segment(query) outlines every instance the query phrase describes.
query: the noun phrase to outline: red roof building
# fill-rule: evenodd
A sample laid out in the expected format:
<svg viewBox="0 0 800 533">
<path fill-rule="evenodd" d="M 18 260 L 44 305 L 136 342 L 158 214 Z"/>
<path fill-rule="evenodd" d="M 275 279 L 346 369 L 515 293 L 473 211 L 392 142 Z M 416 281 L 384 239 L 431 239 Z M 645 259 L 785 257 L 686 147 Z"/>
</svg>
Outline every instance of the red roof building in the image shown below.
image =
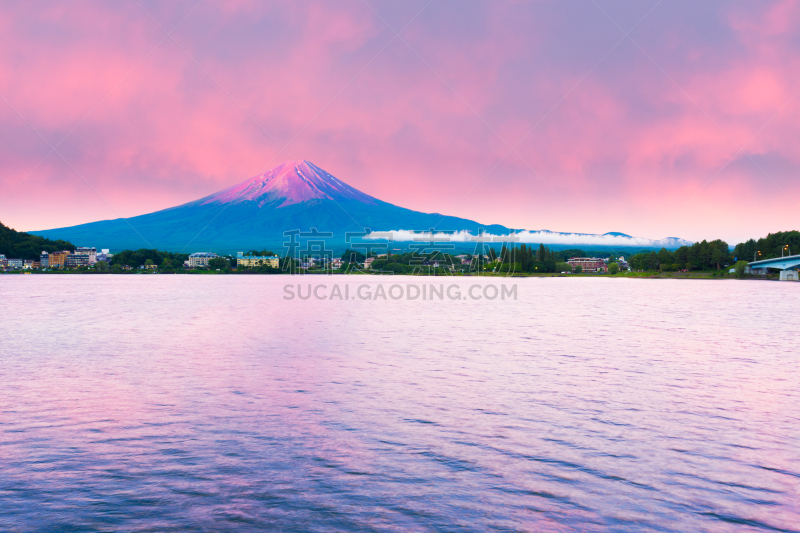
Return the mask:
<svg viewBox="0 0 800 533">
<path fill-rule="evenodd" d="M 571 265 L 573 269 L 577 266 L 581 267 L 583 272 L 607 272 L 607 265 L 603 258 L 589 258 L 573 257 L 566 262 Z"/>
</svg>

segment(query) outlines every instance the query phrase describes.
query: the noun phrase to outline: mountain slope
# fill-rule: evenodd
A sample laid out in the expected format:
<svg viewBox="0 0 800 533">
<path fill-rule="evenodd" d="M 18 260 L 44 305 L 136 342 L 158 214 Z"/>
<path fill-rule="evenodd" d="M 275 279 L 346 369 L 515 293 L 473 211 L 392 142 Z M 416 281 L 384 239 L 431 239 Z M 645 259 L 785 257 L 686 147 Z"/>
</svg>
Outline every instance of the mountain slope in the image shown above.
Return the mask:
<svg viewBox="0 0 800 533">
<path fill-rule="evenodd" d="M 38 260 L 42 251 L 46 251 L 49 253 L 60 250 L 67 250 L 74 251 L 75 246 L 69 242 L 58 240 L 54 241 L 35 235 L 23 232 L 19 232 L 0 223 L 0 254 L 5 255 L 8 259 L 12 258 Z"/>
<path fill-rule="evenodd" d="M 210 251 L 221 252 L 269 248 L 277 251 L 283 249 L 285 231 L 297 230 L 308 233 L 313 227 L 322 232 L 331 232 L 334 236 L 326 241 L 328 247 L 338 250 L 348 247 L 344 237 L 347 232 L 359 232 L 368 227 L 375 232 L 390 232 L 396 241 L 409 242 L 419 237 L 412 232 L 435 230 L 460 232 L 449 240 L 468 245 L 472 236 L 482 230 L 491 235 L 500 236 L 514 232 L 517 242 L 541 243 L 555 247 L 581 246 L 586 249 L 661 248 L 675 249 L 690 242 L 675 238 L 656 240 L 638 238 L 617 232 L 600 235 L 593 234 L 514 230 L 498 225 L 485 225 L 471 220 L 409 210 L 377 199 L 350 186 L 308 161 L 294 161 L 282 164 L 269 171 L 205 197 L 179 206 L 131 218 L 101 221 L 75 226 L 30 233 L 53 239 L 65 239 L 77 244 L 117 250 L 147 248 L 176 252 Z"/>
<path fill-rule="evenodd" d="M 115 249 L 155 248 L 173 251 L 210 250 L 224 252 L 263 247 L 280 247 L 285 240 L 284 231 L 297 230 L 306 232 L 313 228 L 334 233 L 329 246 L 344 245 L 346 232 L 397 228 L 423 230 L 434 227 L 438 230 L 464 230 L 476 233 L 482 228 L 491 234 L 507 234 L 510 230 L 504 226 L 480 224 L 470 220 L 410 210 L 377 199 L 349 186 L 308 161 L 286 162 L 265 173 L 201 199 L 168 209 L 131 218 L 102 221 L 75 226 L 34 232 L 45 237 L 66 239 L 84 245 Z"/>
</svg>

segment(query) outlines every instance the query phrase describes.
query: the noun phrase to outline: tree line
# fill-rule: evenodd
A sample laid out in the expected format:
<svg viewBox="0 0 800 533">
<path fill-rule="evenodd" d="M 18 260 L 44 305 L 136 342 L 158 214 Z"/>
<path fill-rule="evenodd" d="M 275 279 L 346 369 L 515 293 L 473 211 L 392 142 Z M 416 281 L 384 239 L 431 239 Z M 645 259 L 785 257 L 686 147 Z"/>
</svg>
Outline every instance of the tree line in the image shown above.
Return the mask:
<svg viewBox="0 0 800 533">
<path fill-rule="evenodd" d="M 669 271 L 721 269 L 733 263 L 733 257 L 730 252 L 728 244 L 720 239 L 709 242 L 704 240 L 689 246 L 683 246 L 673 251 L 662 248 L 659 252 L 651 251 L 637 254 L 629 257 L 629 264 L 633 270 L 654 270 Z"/>
<path fill-rule="evenodd" d="M 751 239 L 743 243 L 737 244 L 731 255 L 738 260 L 750 261 L 775 258 L 784 255 L 795 255 L 800 254 L 800 231 L 789 231 L 770 234 L 757 240 Z"/>
<path fill-rule="evenodd" d="M 121 270 L 125 265 L 135 269 L 143 265 L 153 265 L 157 266 L 159 271 L 164 272 L 182 271 L 184 261 L 188 260 L 189 255 L 184 253 L 177 253 L 152 249 L 141 249 L 137 250 L 124 250 L 113 255 L 106 268 L 114 270 Z M 98 268 L 104 269 L 103 264 Z"/>
<path fill-rule="evenodd" d="M 565 262 L 572 257 L 586 257 L 588 253 L 580 249 L 552 250 L 542 244 L 536 245 L 520 244 L 522 245 L 501 246 L 499 253 L 494 247 L 488 247 L 481 254 L 458 254 L 466 257 L 467 262 L 463 264 L 460 258 L 444 252 L 436 251 L 421 254 L 412 252 L 396 254 L 389 253 L 379 258 L 375 252 L 370 253 L 374 258 L 371 269 L 399 274 L 409 274 L 420 270 L 433 271 L 437 268 L 443 272 L 453 267 L 457 270 L 470 271 L 482 271 L 486 269 L 502 272 L 537 273 L 550 273 L 567 271 L 572 268 Z M 342 254 L 343 268 L 347 269 L 353 265 L 362 265 L 366 258 L 362 252 L 348 249 Z M 601 257 L 616 257 L 617 252 L 602 252 Z"/>
<path fill-rule="evenodd" d="M 672 251 L 661 248 L 658 252 L 648 251 L 631 256 L 628 262 L 633 270 L 659 270 L 663 271 L 696 270 L 718 270 L 733 265 L 738 261 L 750 261 L 776 258 L 782 255 L 800 254 L 800 231 L 788 231 L 771 234 L 757 240 L 753 239 L 737 244 L 732 251 L 725 241 L 719 240 L 698 242 L 690 246 L 684 246 Z"/>
<path fill-rule="evenodd" d="M 571 257 L 586 257 L 586 252 L 577 249 L 573 250 L 554 251 L 542 244 L 537 247 L 522 244 L 518 246 L 513 245 L 509 247 L 502 245 L 499 256 L 500 262 L 500 272 L 548 273 L 568 271 L 572 269 L 565 261 Z"/>
</svg>

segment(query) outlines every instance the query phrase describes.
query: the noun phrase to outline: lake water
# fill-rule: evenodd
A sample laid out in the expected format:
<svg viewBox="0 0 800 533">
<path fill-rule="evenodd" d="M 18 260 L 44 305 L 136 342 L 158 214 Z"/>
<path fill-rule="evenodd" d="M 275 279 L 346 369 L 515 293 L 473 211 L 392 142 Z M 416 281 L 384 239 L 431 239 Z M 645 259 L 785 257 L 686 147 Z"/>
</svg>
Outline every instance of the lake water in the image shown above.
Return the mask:
<svg viewBox="0 0 800 533">
<path fill-rule="evenodd" d="M 284 284 L 335 283 L 345 286 L 442 282 L 442 278 L 130 275 L 126 276 L 0 276 L 0 384 L 0 531 L 249 531 L 800 531 L 800 282 L 532 278 L 503 281 L 517 286 L 517 299 L 471 300 L 285 300 Z M 456 278 L 463 296 L 473 284 L 500 284 L 498 279 Z"/>
</svg>

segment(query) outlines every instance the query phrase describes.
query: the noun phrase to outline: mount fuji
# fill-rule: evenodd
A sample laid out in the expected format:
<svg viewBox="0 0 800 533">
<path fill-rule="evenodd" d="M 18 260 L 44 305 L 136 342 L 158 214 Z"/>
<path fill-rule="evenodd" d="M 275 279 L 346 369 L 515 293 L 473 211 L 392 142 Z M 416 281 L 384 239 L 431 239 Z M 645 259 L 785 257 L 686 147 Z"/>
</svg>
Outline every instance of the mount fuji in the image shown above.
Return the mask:
<svg viewBox="0 0 800 533">
<path fill-rule="evenodd" d="M 285 240 L 284 231 L 297 230 L 307 232 L 312 228 L 333 234 L 328 246 L 345 244 L 345 232 L 363 232 L 365 228 L 386 230 L 393 228 L 428 230 L 433 227 L 438 231 L 468 231 L 475 234 L 482 228 L 488 233 L 507 234 L 510 230 L 502 225 L 487 225 L 460 218 L 410 210 L 379 200 L 348 185 L 312 163 L 303 160 L 286 162 L 264 173 L 203 198 L 175 207 L 135 217 L 101 221 L 63 228 L 29 232 L 49 238 L 56 235 L 71 242 L 117 250 L 147 248 L 175 251 L 211 250 L 218 252 L 270 248 L 280 251 Z"/>
<path fill-rule="evenodd" d="M 286 162 L 269 171 L 205 197 L 176 207 L 134 217 L 94 222 L 70 227 L 30 232 L 51 239 L 64 239 L 76 244 L 116 250 L 147 248 L 180 252 L 207 250 L 223 253 L 245 250 L 270 248 L 277 252 L 283 249 L 285 231 L 298 230 L 308 233 L 312 228 L 334 234 L 325 244 L 335 250 L 346 248 L 345 232 L 363 232 L 366 227 L 374 231 L 372 238 L 392 238 L 400 242 L 411 242 L 417 232 L 455 232 L 449 240 L 469 245 L 471 236 L 483 231 L 490 236 L 507 236 L 512 233 L 518 242 L 544 243 L 556 248 L 582 246 L 586 249 L 620 248 L 676 248 L 690 242 L 675 238 L 657 241 L 632 237 L 621 233 L 593 234 L 514 230 L 501 225 L 479 223 L 468 219 L 415 211 L 387 203 L 353 188 L 312 163 L 304 160 Z"/>
</svg>

